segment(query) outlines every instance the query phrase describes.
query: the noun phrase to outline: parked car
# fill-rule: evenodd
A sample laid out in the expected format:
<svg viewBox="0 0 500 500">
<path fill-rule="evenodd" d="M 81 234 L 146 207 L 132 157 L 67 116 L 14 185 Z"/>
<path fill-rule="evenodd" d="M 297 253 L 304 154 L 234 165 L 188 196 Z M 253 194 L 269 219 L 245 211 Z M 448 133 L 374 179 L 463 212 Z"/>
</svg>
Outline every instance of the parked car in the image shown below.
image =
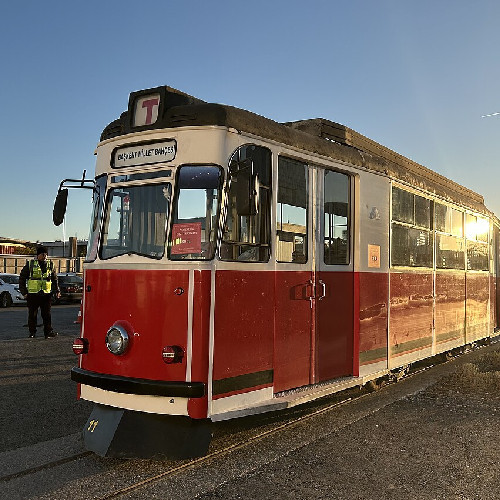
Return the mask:
<svg viewBox="0 0 500 500">
<path fill-rule="evenodd" d="M 65 301 L 71 302 L 74 301 L 79 301 L 82 299 L 83 291 L 83 278 L 74 273 L 58 273 L 58 278 L 59 286 L 61 294 L 59 298 L 53 296 L 51 301 L 55 304 Z"/>
<path fill-rule="evenodd" d="M 15 274 L 0 273 L 0 307 L 9 307 L 14 304 L 25 304 L 26 302 L 19 290 L 19 276 Z"/>
</svg>

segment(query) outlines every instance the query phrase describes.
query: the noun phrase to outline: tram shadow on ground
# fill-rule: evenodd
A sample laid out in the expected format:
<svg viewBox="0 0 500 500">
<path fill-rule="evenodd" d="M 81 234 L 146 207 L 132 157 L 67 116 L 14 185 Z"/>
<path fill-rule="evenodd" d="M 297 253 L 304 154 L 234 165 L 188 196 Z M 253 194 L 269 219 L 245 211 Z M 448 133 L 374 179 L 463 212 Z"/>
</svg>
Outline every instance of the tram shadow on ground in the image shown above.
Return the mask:
<svg viewBox="0 0 500 500">
<path fill-rule="evenodd" d="M 254 415 L 213 423 L 213 441 L 210 451 L 218 448 L 222 442 L 227 446 L 237 444 L 243 435 L 250 433 L 256 435 L 263 435 L 277 427 L 285 427 L 299 420 L 325 412 L 373 393 L 404 380 L 408 377 L 454 360 L 458 362 L 448 367 L 446 376 L 439 378 L 423 391 L 426 398 L 451 397 L 458 400 L 477 399 L 488 399 L 500 401 L 500 344 L 492 345 L 493 351 L 483 354 L 481 350 L 475 351 L 473 361 L 467 361 L 467 357 L 463 355 L 490 344 L 489 338 L 477 346 L 466 346 L 417 362 L 403 370 L 396 370 L 391 374 L 369 382 L 360 387 L 354 387 L 284 410 Z"/>
</svg>

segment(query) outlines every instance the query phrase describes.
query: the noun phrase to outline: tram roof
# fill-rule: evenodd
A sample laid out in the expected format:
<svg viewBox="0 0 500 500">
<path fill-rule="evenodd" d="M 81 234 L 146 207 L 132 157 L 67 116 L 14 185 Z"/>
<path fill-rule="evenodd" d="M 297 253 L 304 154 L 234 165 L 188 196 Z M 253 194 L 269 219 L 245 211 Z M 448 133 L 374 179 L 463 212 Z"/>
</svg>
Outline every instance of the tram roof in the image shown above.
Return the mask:
<svg viewBox="0 0 500 500">
<path fill-rule="evenodd" d="M 209 103 L 167 86 L 154 88 L 130 93 L 128 110 L 105 128 L 101 136 L 101 140 L 139 131 L 152 129 L 175 128 L 189 126 L 224 126 L 274 141 L 385 175 L 419 189 L 430 192 L 448 201 L 485 213 L 493 214 L 486 209 L 483 196 L 399 154 L 343 125 L 321 118 L 280 123 L 243 109 L 221 104 Z M 160 103 L 157 120 L 154 124 L 141 127 L 132 127 L 133 108 L 137 99 L 152 94 L 160 94 Z"/>
</svg>

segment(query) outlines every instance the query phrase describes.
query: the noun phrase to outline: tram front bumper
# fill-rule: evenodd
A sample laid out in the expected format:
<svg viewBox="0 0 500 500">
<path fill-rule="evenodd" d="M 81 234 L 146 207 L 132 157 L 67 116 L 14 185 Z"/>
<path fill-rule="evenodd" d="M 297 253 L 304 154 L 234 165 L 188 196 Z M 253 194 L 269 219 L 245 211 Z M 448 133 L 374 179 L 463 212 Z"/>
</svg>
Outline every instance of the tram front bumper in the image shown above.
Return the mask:
<svg viewBox="0 0 500 500">
<path fill-rule="evenodd" d="M 114 375 L 103 374 L 90 371 L 77 367 L 73 367 L 71 371 L 71 379 L 78 383 L 105 390 L 126 394 L 148 395 L 169 397 L 200 398 L 206 395 L 205 384 L 201 382 L 164 381 L 156 380 L 132 378 Z"/>
</svg>

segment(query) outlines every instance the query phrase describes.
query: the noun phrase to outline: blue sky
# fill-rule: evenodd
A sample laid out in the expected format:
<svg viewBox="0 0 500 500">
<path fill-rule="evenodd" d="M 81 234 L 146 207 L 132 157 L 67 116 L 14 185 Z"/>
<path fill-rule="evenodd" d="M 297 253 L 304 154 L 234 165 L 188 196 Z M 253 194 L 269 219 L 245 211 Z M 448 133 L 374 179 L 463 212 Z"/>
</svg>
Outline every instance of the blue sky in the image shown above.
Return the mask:
<svg viewBox="0 0 500 500">
<path fill-rule="evenodd" d="M 65 230 L 52 224 L 52 205 L 60 180 L 79 177 L 84 169 L 91 174 L 94 168 L 94 150 L 103 128 L 126 109 L 130 91 L 166 84 L 205 100 L 244 108 L 278 121 L 321 117 L 339 122 L 484 195 L 488 207 L 500 216 L 500 116 L 481 118 L 484 114 L 500 111 L 500 1 L 424 0 L 337 1 L 333 0 L 171 1 L 88 0 L 84 1 L 3 2 L 0 38 L 0 94 L 2 101 L 0 117 L 0 235 L 28 240 L 87 238 L 91 207 L 90 192 L 70 191 Z"/>
</svg>

